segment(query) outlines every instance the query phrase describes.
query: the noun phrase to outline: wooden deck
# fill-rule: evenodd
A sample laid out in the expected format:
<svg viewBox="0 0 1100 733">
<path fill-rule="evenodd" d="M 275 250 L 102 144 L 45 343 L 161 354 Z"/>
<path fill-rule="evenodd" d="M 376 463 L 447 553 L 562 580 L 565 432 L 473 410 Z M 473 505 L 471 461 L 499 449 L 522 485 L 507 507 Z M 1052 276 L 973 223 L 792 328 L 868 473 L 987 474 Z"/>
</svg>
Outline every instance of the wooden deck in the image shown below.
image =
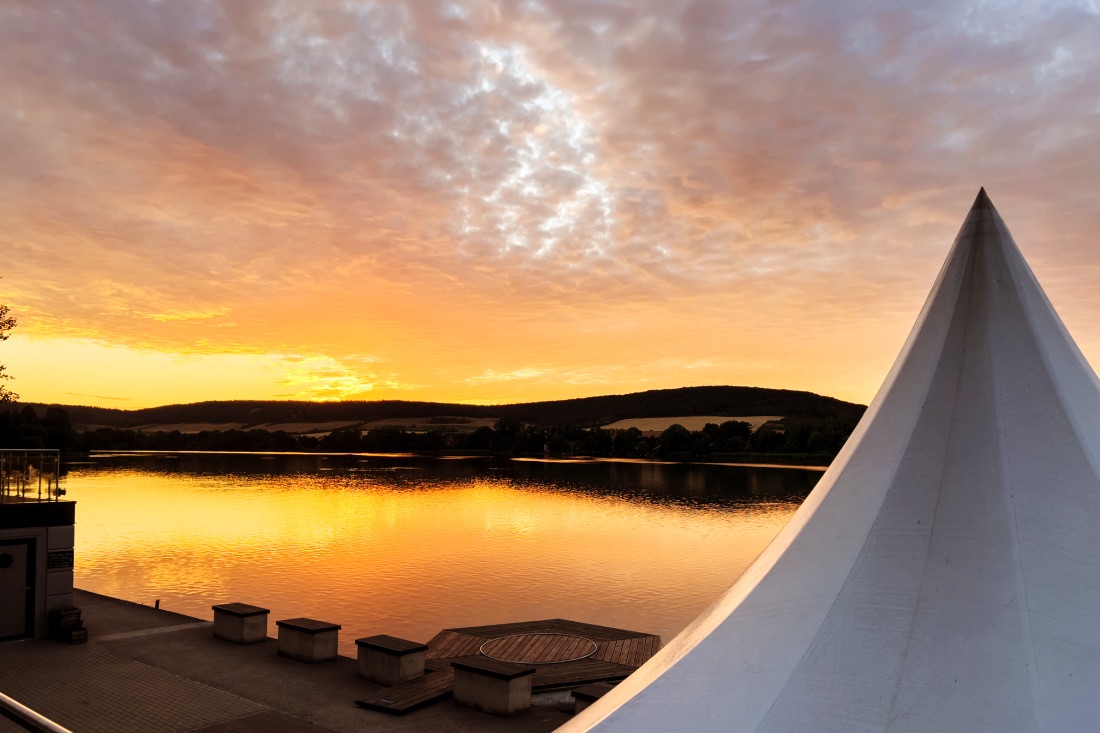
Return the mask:
<svg viewBox="0 0 1100 733">
<path fill-rule="evenodd" d="M 546 620 L 443 630 L 428 642 L 425 675 L 356 701 L 358 706 L 393 714 L 402 714 L 450 696 L 453 688 L 452 660 L 485 655 L 498 660 L 537 668 L 532 683 L 534 693 L 573 689 L 584 684 L 624 679 L 660 649 L 660 636 L 560 619 Z"/>
<path fill-rule="evenodd" d="M 399 684 L 361 700 L 356 700 L 357 706 L 398 715 L 420 708 L 451 696 L 454 682 L 454 672 L 449 662 L 443 664 L 436 662 L 426 664 L 425 674 L 420 678 Z"/>
<path fill-rule="evenodd" d="M 575 661 L 592 656 L 599 648 L 594 641 L 576 635 L 556 633 L 520 633 L 506 636 L 487 642 L 480 647 L 480 654 L 500 661 L 525 664 L 540 664 L 561 663 Z"/>
</svg>

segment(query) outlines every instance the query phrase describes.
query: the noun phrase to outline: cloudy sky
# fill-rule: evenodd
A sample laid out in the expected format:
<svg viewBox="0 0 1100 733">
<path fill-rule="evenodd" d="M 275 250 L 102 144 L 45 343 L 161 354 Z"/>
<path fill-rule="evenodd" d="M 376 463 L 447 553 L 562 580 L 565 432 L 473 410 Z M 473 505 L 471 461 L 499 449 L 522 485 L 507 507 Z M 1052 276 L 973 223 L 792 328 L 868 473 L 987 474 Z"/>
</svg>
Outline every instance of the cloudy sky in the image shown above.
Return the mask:
<svg viewBox="0 0 1100 733">
<path fill-rule="evenodd" d="M 24 400 L 130 408 L 207 399 L 421 399 L 488 403 L 561 398 L 705 384 L 740 384 L 802 389 L 869 402 L 904 340 L 979 186 L 984 185 L 1087 358 L 1100 365 L 1100 19 L 1097 2 L 714 0 L 349 1 L 49 2 L 5 0 L 0 8 L 0 295 L 20 322 L 0 354 Z"/>
</svg>

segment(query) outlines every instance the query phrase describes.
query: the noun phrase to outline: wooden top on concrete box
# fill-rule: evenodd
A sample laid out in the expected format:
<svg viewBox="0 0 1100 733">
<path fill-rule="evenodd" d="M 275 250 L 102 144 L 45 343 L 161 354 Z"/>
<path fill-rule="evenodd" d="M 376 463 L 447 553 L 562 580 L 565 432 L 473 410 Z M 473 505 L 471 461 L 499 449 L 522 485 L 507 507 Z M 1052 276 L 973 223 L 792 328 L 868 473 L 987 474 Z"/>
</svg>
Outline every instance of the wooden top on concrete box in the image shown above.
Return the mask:
<svg viewBox="0 0 1100 733">
<path fill-rule="evenodd" d="M 401 655 L 428 650 L 427 645 L 383 634 L 359 639 L 355 642 L 357 646 L 370 648 L 389 653 Z"/>
<path fill-rule="evenodd" d="M 306 633 L 314 634 L 329 631 L 337 631 L 342 628 L 340 625 L 308 618 L 294 618 L 276 621 L 277 627 L 284 627 Z"/>
<path fill-rule="evenodd" d="M 212 606 L 212 610 L 238 617 L 247 617 L 268 614 L 270 613 L 269 609 L 242 603 L 229 603 Z"/>
<path fill-rule="evenodd" d="M 240 644 L 256 643 L 266 640 L 269 610 L 264 608 L 242 603 L 230 603 L 211 606 L 214 612 L 213 634 L 216 638 Z"/>
<path fill-rule="evenodd" d="M 455 660 L 451 662 L 452 667 L 505 680 L 509 680 L 536 673 L 536 667 L 518 665 L 513 663 L 502 662 L 486 657 L 469 657 L 459 660 Z"/>
</svg>

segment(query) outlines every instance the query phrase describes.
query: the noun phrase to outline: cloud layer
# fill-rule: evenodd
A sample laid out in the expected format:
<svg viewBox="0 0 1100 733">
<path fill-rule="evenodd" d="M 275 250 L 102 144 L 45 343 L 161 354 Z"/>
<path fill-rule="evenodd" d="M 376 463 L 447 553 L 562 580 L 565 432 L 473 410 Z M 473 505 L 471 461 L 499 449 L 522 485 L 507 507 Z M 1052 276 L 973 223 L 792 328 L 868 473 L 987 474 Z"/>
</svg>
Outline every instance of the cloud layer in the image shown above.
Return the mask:
<svg viewBox="0 0 1100 733">
<path fill-rule="evenodd" d="M 17 312 L 26 338 L 73 339 L 169 353 L 253 355 L 282 362 L 288 394 L 480 400 L 534 399 L 690 383 L 748 383 L 805 388 L 867 401 L 900 344 L 979 185 L 985 185 L 1088 356 L 1100 359 L 1100 254 L 1097 250 L 1100 98 L 1100 17 L 1095 3 L 856 3 L 680 1 L 408 2 L 10 2 L 0 8 L 0 95 L 2 298 Z"/>
</svg>

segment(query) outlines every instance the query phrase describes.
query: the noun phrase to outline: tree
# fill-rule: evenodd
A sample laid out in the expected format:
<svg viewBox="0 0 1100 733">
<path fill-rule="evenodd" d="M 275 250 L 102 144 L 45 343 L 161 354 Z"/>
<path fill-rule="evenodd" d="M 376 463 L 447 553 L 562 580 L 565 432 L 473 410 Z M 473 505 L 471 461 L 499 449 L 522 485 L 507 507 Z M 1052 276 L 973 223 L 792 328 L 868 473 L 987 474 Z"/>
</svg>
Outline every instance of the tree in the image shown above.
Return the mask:
<svg viewBox="0 0 1100 733">
<path fill-rule="evenodd" d="M 666 430 L 662 432 L 659 438 L 659 444 L 662 454 L 666 456 L 671 453 L 675 453 L 688 451 L 691 447 L 692 441 L 692 433 L 679 423 L 676 423 L 669 426 Z"/>
<path fill-rule="evenodd" d="M 6 340 L 10 335 L 9 331 L 16 326 L 16 319 L 8 315 L 9 311 L 8 306 L 0 304 L 0 341 Z M 5 373 L 6 367 L 0 363 L 0 403 L 13 401 L 18 399 L 18 395 L 12 392 L 2 385 L 2 380 L 12 379 L 11 375 Z"/>
<path fill-rule="evenodd" d="M 493 429 L 487 426 L 479 426 L 470 436 L 469 444 L 471 448 L 481 450 L 487 450 L 491 448 L 494 437 L 494 433 Z"/>
<path fill-rule="evenodd" d="M 321 438 L 320 445 L 321 449 L 328 452 L 353 453 L 360 451 L 361 433 L 358 429 L 350 428 L 341 428 L 332 431 L 327 435 Z"/>
<path fill-rule="evenodd" d="M 784 444 L 786 439 L 784 433 L 776 430 L 765 423 L 753 433 L 751 443 L 752 451 L 765 453 L 769 452 L 778 451 Z"/>
<path fill-rule="evenodd" d="M 516 439 L 520 432 L 522 427 L 521 423 L 514 419 L 506 417 L 501 417 L 495 422 L 494 429 L 493 449 L 497 451 L 514 451 Z"/>
<path fill-rule="evenodd" d="M 71 451 L 77 448 L 79 441 L 79 437 L 73 428 L 67 411 L 61 407 L 55 406 L 47 408 L 44 418 L 41 423 L 46 432 L 46 445 L 63 451 Z"/>
<path fill-rule="evenodd" d="M 716 450 L 724 452 L 742 452 L 749 446 L 752 432 L 752 424 L 742 421 L 727 421 L 718 426 L 714 438 L 714 443 Z"/>
</svg>

